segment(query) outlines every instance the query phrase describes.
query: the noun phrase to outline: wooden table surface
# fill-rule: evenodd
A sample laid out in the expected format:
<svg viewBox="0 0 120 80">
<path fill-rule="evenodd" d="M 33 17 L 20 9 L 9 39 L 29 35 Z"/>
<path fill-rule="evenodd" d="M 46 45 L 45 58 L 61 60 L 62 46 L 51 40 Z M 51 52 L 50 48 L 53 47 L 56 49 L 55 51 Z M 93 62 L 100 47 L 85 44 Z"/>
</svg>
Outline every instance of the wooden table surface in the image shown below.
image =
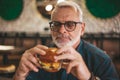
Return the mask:
<svg viewBox="0 0 120 80">
<path fill-rule="evenodd" d="M 18 47 L 6 45 L 0 45 L 0 55 L 4 56 L 3 57 L 2 62 L 3 60 L 3 64 L 7 64 L 8 62 L 8 56 L 12 54 L 18 54 L 16 55 L 21 54 L 26 50 L 22 47 Z"/>
</svg>

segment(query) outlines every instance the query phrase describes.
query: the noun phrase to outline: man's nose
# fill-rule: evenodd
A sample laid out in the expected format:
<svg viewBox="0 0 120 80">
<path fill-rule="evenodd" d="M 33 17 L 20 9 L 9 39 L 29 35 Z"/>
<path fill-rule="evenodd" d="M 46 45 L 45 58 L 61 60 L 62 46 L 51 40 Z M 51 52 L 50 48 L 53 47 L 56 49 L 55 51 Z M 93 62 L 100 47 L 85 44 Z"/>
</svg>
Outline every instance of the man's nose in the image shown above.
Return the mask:
<svg viewBox="0 0 120 80">
<path fill-rule="evenodd" d="M 65 33 L 66 31 L 64 24 L 62 24 L 59 30 L 60 33 Z"/>
</svg>

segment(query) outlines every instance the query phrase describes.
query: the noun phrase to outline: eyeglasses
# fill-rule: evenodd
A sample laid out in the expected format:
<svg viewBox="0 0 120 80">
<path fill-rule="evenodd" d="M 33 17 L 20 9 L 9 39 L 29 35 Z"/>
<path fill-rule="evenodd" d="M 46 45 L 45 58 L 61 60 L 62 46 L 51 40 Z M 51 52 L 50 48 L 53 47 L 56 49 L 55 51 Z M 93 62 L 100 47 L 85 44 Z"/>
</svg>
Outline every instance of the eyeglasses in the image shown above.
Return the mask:
<svg viewBox="0 0 120 80">
<path fill-rule="evenodd" d="M 55 31 L 56 32 L 60 30 L 62 24 L 63 26 L 64 24 L 65 29 L 69 32 L 74 31 L 76 27 L 76 24 L 82 24 L 82 22 L 69 21 L 67 21 L 64 23 L 62 23 L 58 21 L 53 21 L 49 23 L 50 25 L 50 27 L 51 31 Z"/>
</svg>

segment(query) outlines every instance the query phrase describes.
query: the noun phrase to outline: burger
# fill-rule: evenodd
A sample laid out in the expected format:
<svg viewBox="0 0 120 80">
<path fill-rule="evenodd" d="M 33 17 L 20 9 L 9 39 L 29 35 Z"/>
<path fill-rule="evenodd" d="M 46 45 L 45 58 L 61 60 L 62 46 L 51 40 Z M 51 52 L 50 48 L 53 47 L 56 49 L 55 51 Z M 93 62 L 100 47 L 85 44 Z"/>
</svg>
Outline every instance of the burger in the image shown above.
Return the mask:
<svg viewBox="0 0 120 80">
<path fill-rule="evenodd" d="M 56 72 L 60 70 L 62 62 L 61 64 L 61 61 L 59 61 L 55 62 L 54 57 L 55 56 L 59 55 L 55 53 L 57 52 L 56 51 L 59 49 L 55 48 L 50 48 L 46 50 L 46 55 L 40 55 L 39 58 L 39 62 L 41 66 L 45 71 L 52 72 Z"/>
</svg>

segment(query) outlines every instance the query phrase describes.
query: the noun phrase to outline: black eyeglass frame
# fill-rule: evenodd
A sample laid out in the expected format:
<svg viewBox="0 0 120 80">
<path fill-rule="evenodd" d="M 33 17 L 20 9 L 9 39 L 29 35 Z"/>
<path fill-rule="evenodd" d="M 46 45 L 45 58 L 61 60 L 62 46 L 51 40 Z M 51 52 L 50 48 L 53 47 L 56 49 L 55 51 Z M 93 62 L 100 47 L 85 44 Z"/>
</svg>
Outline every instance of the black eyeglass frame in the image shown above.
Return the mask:
<svg viewBox="0 0 120 80">
<path fill-rule="evenodd" d="M 51 25 L 56 22 L 57 23 L 59 23 L 59 26 L 57 27 L 61 27 L 61 25 L 64 25 L 65 29 L 69 32 L 71 32 L 75 30 L 77 24 L 82 24 L 82 22 L 69 21 L 67 21 L 64 23 L 62 23 L 58 21 L 51 21 L 50 23 L 49 21 L 51 31 L 57 32 L 59 29 L 59 28 L 55 30 L 53 27 L 55 27 Z M 74 23 L 74 28 L 70 30 L 67 28 L 66 24 L 69 23 L 70 22 Z"/>
</svg>

